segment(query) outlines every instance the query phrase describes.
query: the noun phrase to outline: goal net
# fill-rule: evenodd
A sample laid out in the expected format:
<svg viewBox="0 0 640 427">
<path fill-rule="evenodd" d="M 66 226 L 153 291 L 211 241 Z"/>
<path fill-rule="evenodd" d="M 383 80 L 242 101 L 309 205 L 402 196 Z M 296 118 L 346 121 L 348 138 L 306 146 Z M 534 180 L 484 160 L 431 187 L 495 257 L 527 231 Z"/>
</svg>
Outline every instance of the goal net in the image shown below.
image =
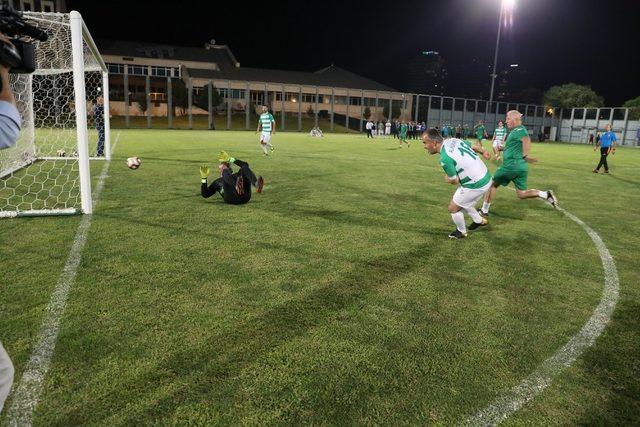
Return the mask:
<svg viewBox="0 0 640 427">
<path fill-rule="evenodd" d="M 110 159 L 107 69 L 79 13 L 73 11 L 69 14 L 28 12 L 23 15 L 29 23 L 45 31 L 49 37 L 46 42 L 35 41 L 37 68 L 34 74 L 11 74 L 10 81 L 22 119 L 22 127 L 19 139 L 14 147 L 0 151 L 0 218 L 23 216 L 56 215 L 92 212 L 89 159 Z"/>
</svg>

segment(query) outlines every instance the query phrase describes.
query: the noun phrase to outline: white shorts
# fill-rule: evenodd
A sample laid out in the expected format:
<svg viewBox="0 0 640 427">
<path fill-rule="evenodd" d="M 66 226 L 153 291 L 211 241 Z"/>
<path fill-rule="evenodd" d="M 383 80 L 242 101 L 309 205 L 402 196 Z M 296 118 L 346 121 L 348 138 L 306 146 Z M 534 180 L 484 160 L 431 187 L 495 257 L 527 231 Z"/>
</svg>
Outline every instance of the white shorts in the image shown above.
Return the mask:
<svg viewBox="0 0 640 427">
<path fill-rule="evenodd" d="M 481 188 L 475 189 L 471 189 L 462 187 L 458 187 L 456 191 L 453 196 L 453 202 L 457 205 L 463 208 L 470 208 L 475 207 L 476 203 L 483 197 L 486 192 L 493 185 L 491 180 L 487 185 Z"/>
<path fill-rule="evenodd" d="M 270 142 L 271 134 L 270 132 L 262 132 L 261 134 L 260 141 L 266 143 Z"/>
<path fill-rule="evenodd" d="M 494 140 L 493 143 L 493 147 L 496 148 L 503 148 L 502 140 Z"/>
<path fill-rule="evenodd" d="M 390 135 L 390 128 L 386 128 L 385 131 L 385 135 Z"/>
</svg>

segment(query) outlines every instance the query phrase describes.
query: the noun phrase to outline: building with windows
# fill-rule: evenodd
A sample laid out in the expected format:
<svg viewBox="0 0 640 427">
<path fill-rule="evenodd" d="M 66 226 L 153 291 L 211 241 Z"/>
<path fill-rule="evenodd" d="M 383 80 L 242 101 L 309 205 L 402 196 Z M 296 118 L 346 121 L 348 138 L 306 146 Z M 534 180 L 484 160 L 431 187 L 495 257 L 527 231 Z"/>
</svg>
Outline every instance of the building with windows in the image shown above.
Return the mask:
<svg viewBox="0 0 640 427">
<path fill-rule="evenodd" d="M 445 60 L 437 51 L 429 50 L 422 51 L 408 62 L 405 88 L 408 92 L 423 94 L 444 95 L 446 91 L 446 85 L 448 73 Z"/>
<path fill-rule="evenodd" d="M 35 12 L 60 13 L 68 12 L 65 0 L 4 0 L 6 1 L 17 10 Z"/>
<path fill-rule="evenodd" d="M 392 88 L 333 65 L 314 72 L 290 71 L 242 67 L 227 45 L 208 43 L 202 48 L 103 40 L 98 42 L 98 47 L 109 68 L 111 110 L 114 115 L 134 115 L 149 114 L 156 116 L 166 115 L 169 107 L 167 101 L 170 93 L 175 96 L 177 80 L 183 82 L 193 100 L 211 83 L 225 100 L 217 110 L 230 108 L 234 112 L 244 112 L 266 104 L 277 113 L 306 113 L 311 109 L 319 114 L 336 114 L 359 119 L 368 106 L 372 118 L 379 119 L 389 110 L 389 105 L 393 105 L 393 111 L 402 111 L 408 117 L 411 111 L 411 100 Z M 148 89 L 152 103 L 150 110 L 144 112 L 137 108 L 135 100 L 146 94 Z M 194 114 L 206 114 L 201 108 L 193 107 Z"/>
</svg>

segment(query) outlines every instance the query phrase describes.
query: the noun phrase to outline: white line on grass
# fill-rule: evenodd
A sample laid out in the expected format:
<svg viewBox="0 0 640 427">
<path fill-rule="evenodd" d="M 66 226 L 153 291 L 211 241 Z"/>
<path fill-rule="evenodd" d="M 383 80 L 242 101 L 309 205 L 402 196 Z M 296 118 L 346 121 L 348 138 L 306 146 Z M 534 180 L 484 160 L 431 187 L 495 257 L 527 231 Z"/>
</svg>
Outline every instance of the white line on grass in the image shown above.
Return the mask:
<svg viewBox="0 0 640 427">
<path fill-rule="evenodd" d="M 592 345 L 604 330 L 614 312 L 619 295 L 619 280 L 616 267 L 612 256 L 599 235 L 579 218 L 562 208 L 557 207 L 563 214 L 581 226 L 593 241 L 599 253 L 603 265 L 605 284 L 600 302 L 591 316 L 579 332 L 554 354 L 543 362 L 537 369 L 519 384 L 511 389 L 508 393 L 491 404 L 466 421 L 467 425 L 497 425 L 514 413 L 550 385 L 555 377 L 574 362 L 588 348 Z"/>
<path fill-rule="evenodd" d="M 83 215 L 76 232 L 75 238 L 64 268 L 59 278 L 46 310 L 37 341 L 20 381 L 14 391 L 12 403 L 8 411 L 9 426 L 30 426 L 32 421 L 32 415 L 38 403 L 42 390 L 45 377 L 49 369 L 58 336 L 61 318 L 64 312 L 70 289 L 74 282 L 81 259 L 83 250 L 91 223 L 92 215 Z M 111 161 L 106 161 L 99 176 L 93 197 L 93 203 L 94 209 L 102 192 Z M 119 132 L 111 149 L 113 154 L 121 133 Z"/>
</svg>

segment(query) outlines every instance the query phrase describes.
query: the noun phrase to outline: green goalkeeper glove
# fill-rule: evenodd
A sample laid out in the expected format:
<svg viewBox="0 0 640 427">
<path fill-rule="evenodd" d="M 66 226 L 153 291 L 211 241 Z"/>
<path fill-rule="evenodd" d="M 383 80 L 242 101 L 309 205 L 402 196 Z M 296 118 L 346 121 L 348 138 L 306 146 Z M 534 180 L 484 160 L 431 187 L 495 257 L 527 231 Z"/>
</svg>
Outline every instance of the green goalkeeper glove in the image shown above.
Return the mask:
<svg viewBox="0 0 640 427">
<path fill-rule="evenodd" d="M 210 169 L 207 165 L 203 165 L 200 167 L 200 171 L 201 181 L 205 183 L 206 183 L 207 178 L 210 174 Z"/>
</svg>

